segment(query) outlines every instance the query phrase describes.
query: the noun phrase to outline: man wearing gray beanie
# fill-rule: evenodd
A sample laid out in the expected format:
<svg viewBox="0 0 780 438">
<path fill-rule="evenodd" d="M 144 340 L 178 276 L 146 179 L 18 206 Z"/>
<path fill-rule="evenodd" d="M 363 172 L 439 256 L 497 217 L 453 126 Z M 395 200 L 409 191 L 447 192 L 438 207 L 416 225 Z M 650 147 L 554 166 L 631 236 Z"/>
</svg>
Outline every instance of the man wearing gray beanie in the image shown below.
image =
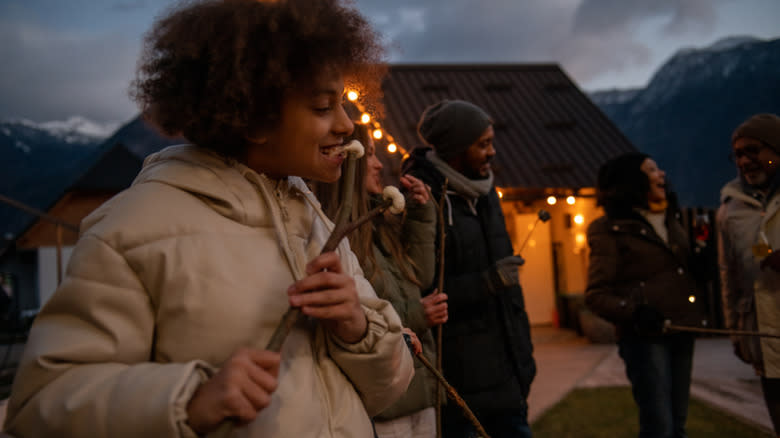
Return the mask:
<svg viewBox="0 0 780 438">
<path fill-rule="evenodd" d="M 738 170 L 738 178 L 726 184 L 721 192 L 721 206 L 718 212 L 717 221 L 719 231 L 721 282 L 726 328 L 780 334 L 780 189 L 780 117 L 773 114 L 758 114 L 749 118 L 734 130 L 731 140 L 731 156 Z M 732 336 L 735 354 L 744 361 L 751 364 L 761 377 L 762 388 L 776 435 L 780 437 L 780 340 L 764 337 Z"/>
<path fill-rule="evenodd" d="M 527 398 L 536 370 L 533 358 L 528 317 L 525 310 L 523 293 L 518 280 L 518 268 L 524 261 L 514 253 L 493 181 L 491 162 L 495 155 L 493 121 L 486 111 L 472 103 L 460 100 L 445 100 L 429 106 L 423 113 L 418 126 L 418 133 L 426 145 L 412 150 L 410 156 L 403 164 L 404 171 L 423 180 L 431 189 L 434 199 L 443 204 L 445 237 L 444 248 L 444 291 L 448 301 L 448 319 L 443 328 L 442 351 L 443 372 L 447 379 L 465 400 L 489 435 L 494 438 L 512 437 L 531 438 L 527 417 Z M 456 404 L 450 403 L 444 407 L 442 418 L 444 436 L 451 438 L 476 436 L 476 431 Z M 446 180 L 446 191 L 441 193 Z"/>
</svg>

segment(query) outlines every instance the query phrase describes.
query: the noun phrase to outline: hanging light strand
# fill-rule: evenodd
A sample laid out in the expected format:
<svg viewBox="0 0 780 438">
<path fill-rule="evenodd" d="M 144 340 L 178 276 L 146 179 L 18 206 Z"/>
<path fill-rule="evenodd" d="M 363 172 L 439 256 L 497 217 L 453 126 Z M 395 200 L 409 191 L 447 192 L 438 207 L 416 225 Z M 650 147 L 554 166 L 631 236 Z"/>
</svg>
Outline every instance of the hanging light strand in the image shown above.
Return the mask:
<svg viewBox="0 0 780 438">
<path fill-rule="evenodd" d="M 354 90 L 347 90 L 346 96 L 349 101 L 355 104 L 361 114 L 360 119 L 361 124 L 374 126 L 370 131 L 372 136 L 375 140 L 387 139 L 387 151 L 392 154 L 399 152 L 405 157 L 409 156 L 406 149 L 400 146 L 388 132 L 381 126 L 380 122 L 371 115 L 360 101 L 360 96 L 358 92 Z"/>
</svg>

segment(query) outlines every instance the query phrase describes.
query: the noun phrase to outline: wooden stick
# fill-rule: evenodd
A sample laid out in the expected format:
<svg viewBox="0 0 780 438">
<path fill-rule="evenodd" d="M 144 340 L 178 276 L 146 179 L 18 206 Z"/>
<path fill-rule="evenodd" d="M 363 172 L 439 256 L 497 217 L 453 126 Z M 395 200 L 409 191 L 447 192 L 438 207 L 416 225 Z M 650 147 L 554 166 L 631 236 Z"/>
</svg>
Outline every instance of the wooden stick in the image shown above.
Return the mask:
<svg viewBox="0 0 780 438">
<path fill-rule="evenodd" d="M 335 250 L 339 242 L 351 232 L 367 221 L 380 214 L 392 205 L 392 200 L 385 200 L 380 206 L 376 207 L 361 217 L 354 221 L 335 228 L 322 250 L 321 253 L 323 253 Z M 277 352 L 281 351 L 281 346 L 292 328 L 301 317 L 302 315 L 300 308 L 294 307 L 290 307 L 283 316 L 279 324 L 276 328 L 266 348 L 268 350 Z"/>
<path fill-rule="evenodd" d="M 709 329 L 696 327 L 682 326 L 672 324 L 668 319 L 664 325 L 664 332 L 668 331 L 689 332 L 713 334 L 748 336 L 775 338 L 780 338 L 780 334 L 774 334 L 763 332 L 759 332 L 740 330 L 718 329 Z"/>
<path fill-rule="evenodd" d="M 320 254 L 330 251 L 333 251 L 343 237 L 338 235 L 344 227 L 349 218 L 352 208 L 354 188 L 354 178 L 356 166 L 358 158 L 355 153 L 348 153 L 343 183 L 341 187 L 342 203 L 338 211 L 333 232 L 332 232 L 321 251 Z M 266 349 L 275 352 L 280 352 L 283 343 L 292 328 L 301 316 L 301 310 L 298 308 L 290 307 L 285 313 L 277 326 L 268 343 Z"/>
<path fill-rule="evenodd" d="M 349 222 L 353 203 L 354 183 L 355 167 L 358 158 L 353 153 L 349 153 L 345 174 L 345 183 L 342 187 L 342 204 L 338 212 L 334 229 L 321 250 L 321 254 L 335 250 L 343 238 L 369 220 L 383 212 L 392 205 L 392 199 L 386 199 L 379 205 L 354 221 Z M 302 316 L 300 308 L 290 307 L 282 317 L 267 345 L 266 350 L 280 352 L 283 344 L 293 327 Z M 226 436 L 235 425 L 234 419 L 226 419 L 215 432 L 214 435 L 219 437 Z"/>
<path fill-rule="evenodd" d="M 439 253 L 438 276 L 438 285 L 436 293 L 443 293 L 444 281 L 445 237 L 444 206 L 448 182 L 446 177 L 441 190 L 441 195 L 437 209 L 437 213 L 439 225 Z M 437 383 L 436 394 L 436 438 L 442 438 L 442 396 L 440 383 Z M 442 365 L 442 348 L 443 328 L 441 324 L 437 326 L 436 335 L 436 368 L 440 374 L 443 370 Z"/>
<path fill-rule="evenodd" d="M 421 351 L 419 354 L 415 354 L 415 357 L 429 370 L 433 373 L 439 383 L 445 387 L 448 396 L 452 400 L 463 410 L 464 414 L 476 429 L 482 438 L 490 438 L 486 431 L 466 403 L 453 387 L 449 384 L 442 374 L 426 359 Z"/>
</svg>

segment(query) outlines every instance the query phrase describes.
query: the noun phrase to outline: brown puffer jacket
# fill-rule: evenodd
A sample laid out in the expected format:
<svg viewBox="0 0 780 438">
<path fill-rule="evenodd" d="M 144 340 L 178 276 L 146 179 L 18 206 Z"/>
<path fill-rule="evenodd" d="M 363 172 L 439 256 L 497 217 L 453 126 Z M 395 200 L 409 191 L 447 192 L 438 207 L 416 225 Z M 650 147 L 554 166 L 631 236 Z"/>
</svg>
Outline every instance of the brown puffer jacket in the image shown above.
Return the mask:
<svg viewBox="0 0 780 438">
<path fill-rule="evenodd" d="M 670 214 L 665 218 L 668 232 L 668 244 L 657 234 L 651 224 L 637 213 L 618 218 L 601 217 L 590 225 L 587 233 L 590 250 L 590 260 L 585 301 L 588 308 L 598 315 L 616 324 L 619 337 L 639 334 L 632 319 L 635 310 L 642 304 L 648 305 L 660 311 L 666 319 L 676 325 L 697 326 L 701 327 L 707 325 L 700 298 L 691 302 L 690 297 L 699 295 L 695 279 L 689 271 L 689 258 L 690 250 L 686 235 L 680 224 Z"/>
</svg>

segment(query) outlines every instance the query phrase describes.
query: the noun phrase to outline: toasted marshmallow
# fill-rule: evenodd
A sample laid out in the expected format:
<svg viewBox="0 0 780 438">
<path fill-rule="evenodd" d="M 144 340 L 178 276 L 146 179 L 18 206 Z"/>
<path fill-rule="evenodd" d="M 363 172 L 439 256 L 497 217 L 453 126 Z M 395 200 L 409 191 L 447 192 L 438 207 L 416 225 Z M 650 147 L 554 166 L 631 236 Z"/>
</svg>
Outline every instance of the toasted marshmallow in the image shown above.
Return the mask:
<svg viewBox="0 0 780 438">
<path fill-rule="evenodd" d="M 360 142 L 356 140 L 352 140 L 351 142 L 345 145 L 337 146 L 329 148 L 327 152 L 328 156 L 334 156 L 343 155 L 351 153 L 355 154 L 355 158 L 359 158 L 363 156 L 365 151 L 364 146 Z"/>
<path fill-rule="evenodd" d="M 389 207 L 389 211 L 393 214 L 398 214 L 404 211 L 405 205 L 405 199 L 397 187 L 393 186 L 385 186 L 383 190 L 382 198 L 386 200 L 391 199 L 393 204 Z"/>
<path fill-rule="evenodd" d="M 354 153 L 356 158 L 360 158 L 365 154 L 365 149 L 363 145 L 357 140 L 353 140 L 344 146 L 342 150 L 346 153 Z"/>
</svg>

